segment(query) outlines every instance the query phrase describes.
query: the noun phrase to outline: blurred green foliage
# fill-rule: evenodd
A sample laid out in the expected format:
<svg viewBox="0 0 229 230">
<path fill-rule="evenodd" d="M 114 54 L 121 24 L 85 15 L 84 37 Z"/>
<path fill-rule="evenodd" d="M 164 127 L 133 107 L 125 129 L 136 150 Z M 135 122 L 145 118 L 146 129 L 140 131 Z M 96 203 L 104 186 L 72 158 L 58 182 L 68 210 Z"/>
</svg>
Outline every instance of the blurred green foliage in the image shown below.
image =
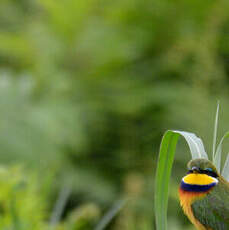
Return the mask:
<svg viewBox="0 0 229 230">
<path fill-rule="evenodd" d="M 34 176 L 29 176 L 23 173 L 21 169 L 15 167 L 10 169 L 4 168 L 0 168 L 0 186 L 1 190 L 0 197 L 0 228 L 4 230 L 11 229 L 19 230 L 32 229 L 37 230 L 44 229 L 44 224 L 42 221 L 45 217 L 46 213 L 46 209 L 44 199 L 41 192 L 41 188 L 36 181 L 36 177 L 35 179 Z"/>
<path fill-rule="evenodd" d="M 161 137 L 165 130 L 173 128 L 190 131 L 199 134 L 204 140 L 209 153 L 211 149 L 215 105 L 218 98 L 224 110 L 220 115 L 220 134 L 227 130 L 228 107 L 229 59 L 229 3 L 225 0 L 216 1 L 182 0 L 173 1 L 167 0 L 120 0 L 114 1 L 106 0 L 20 0 L 1 0 L 0 5 L 0 158 L 2 164 L 15 164 L 24 166 L 23 174 L 7 168 L 2 179 L 0 174 L 0 197 L 7 196 L 1 202 L 0 207 L 5 201 L 8 207 L 0 222 L 2 229 L 12 229 L 16 223 L 12 218 L 19 218 L 20 229 L 45 229 L 48 224 L 61 189 L 67 185 L 71 191 L 66 203 L 58 229 L 92 229 L 109 209 L 115 201 L 123 197 L 132 198 L 129 203 L 109 225 L 108 229 L 143 230 L 154 229 L 153 195 L 155 166 Z M 177 154 L 170 192 L 169 222 L 171 230 L 178 230 L 190 226 L 180 210 L 176 193 L 180 179 L 185 172 L 185 166 L 189 158 L 186 146 L 181 145 Z M 18 190 L 13 188 L 21 180 L 28 184 Z M 46 187 L 45 192 L 38 196 L 36 188 Z M 30 177 L 31 172 L 35 173 L 38 177 Z M 5 185 L 4 178 L 10 178 Z M 31 213 L 35 214 L 30 218 Z"/>
</svg>

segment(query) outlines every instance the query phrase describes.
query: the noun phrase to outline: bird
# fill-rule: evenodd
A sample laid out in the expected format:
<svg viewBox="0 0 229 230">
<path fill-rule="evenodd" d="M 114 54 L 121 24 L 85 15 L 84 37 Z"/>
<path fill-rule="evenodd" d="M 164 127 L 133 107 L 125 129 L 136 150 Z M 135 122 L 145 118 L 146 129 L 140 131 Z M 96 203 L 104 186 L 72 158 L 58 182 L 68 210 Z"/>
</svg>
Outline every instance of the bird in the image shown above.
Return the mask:
<svg viewBox="0 0 229 230">
<path fill-rule="evenodd" d="M 187 166 L 188 170 L 187 174 L 182 178 L 179 188 L 179 194 L 180 204 L 185 214 L 196 228 L 198 230 L 229 230 L 229 182 L 223 177 L 219 173 L 214 165 L 210 160 L 200 158 L 198 159 L 194 159 L 190 161 Z"/>
</svg>

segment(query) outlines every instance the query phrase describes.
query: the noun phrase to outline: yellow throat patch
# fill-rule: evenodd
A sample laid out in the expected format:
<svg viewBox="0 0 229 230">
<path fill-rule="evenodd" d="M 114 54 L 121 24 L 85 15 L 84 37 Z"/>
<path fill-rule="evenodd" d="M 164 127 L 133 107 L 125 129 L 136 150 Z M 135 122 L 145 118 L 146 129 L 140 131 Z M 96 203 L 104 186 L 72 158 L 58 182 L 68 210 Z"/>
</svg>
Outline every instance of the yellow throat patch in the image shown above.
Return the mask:
<svg viewBox="0 0 229 230">
<path fill-rule="evenodd" d="M 208 185 L 214 183 L 218 183 L 218 180 L 216 178 L 209 176 L 205 174 L 191 173 L 187 175 L 182 179 L 185 184 L 200 185 Z"/>
</svg>

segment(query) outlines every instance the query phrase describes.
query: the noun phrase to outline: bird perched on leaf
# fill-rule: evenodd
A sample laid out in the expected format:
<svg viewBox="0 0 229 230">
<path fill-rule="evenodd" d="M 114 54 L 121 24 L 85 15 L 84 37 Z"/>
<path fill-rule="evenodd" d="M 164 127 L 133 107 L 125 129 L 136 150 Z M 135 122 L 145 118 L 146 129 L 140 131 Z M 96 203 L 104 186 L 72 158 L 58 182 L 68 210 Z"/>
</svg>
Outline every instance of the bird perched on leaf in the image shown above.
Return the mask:
<svg viewBox="0 0 229 230">
<path fill-rule="evenodd" d="M 229 183 L 218 173 L 216 168 L 211 161 L 204 159 L 193 159 L 188 164 L 188 171 L 187 175 L 183 177 L 180 185 L 179 192 L 180 203 L 185 213 L 191 222 L 195 225 L 196 229 L 201 230 L 229 230 Z"/>
</svg>

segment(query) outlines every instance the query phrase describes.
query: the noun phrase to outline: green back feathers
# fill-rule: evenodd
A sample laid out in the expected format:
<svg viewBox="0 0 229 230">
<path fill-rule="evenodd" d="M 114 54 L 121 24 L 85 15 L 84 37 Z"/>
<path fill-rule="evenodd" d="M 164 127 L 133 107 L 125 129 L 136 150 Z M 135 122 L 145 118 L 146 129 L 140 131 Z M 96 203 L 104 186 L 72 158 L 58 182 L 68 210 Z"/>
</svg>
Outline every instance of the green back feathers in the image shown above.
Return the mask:
<svg viewBox="0 0 229 230">
<path fill-rule="evenodd" d="M 218 185 L 207 195 L 204 198 L 193 203 L 192 206 L 193 213 L 196 219 L 198 219 L 200 223 L 204 225 L 205 227 L 210 228 L 216 230 L 228 230 L 229 228 L 229 185 L 220 175 Z"/>
</svg>

